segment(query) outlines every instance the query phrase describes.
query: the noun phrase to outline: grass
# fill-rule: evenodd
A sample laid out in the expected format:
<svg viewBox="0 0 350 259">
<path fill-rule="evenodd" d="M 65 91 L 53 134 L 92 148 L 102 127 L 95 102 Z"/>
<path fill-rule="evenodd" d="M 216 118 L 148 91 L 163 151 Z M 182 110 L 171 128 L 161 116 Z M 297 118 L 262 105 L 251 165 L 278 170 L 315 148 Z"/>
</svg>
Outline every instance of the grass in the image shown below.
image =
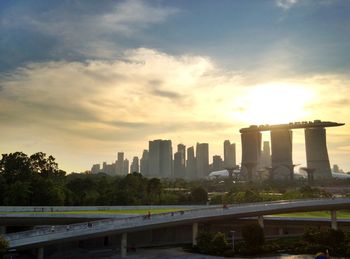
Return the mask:
<svg viewBox="0 0 350 259">
<path fill-rule="evenodd" d="M 306 218 L 331 218 L 330 212 L 328 211 L 317 211 L 313 212 L 304 212 L 292 213 L 276 214 L 270 216 L 277 217 L 287 217 Z M 340 219 L 350 219 L 350 211 L 345 211 L 339 210 L 341 211 L 337 211 L 337 218 Z"/>
</svg>

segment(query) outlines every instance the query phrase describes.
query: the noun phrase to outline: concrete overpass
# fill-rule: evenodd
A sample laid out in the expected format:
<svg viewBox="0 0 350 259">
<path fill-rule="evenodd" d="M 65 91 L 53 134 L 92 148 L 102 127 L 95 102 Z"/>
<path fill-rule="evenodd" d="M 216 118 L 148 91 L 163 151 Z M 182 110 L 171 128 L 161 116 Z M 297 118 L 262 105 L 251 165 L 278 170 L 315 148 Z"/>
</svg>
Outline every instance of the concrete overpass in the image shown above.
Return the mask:
<svg viewBox="0 0 350 259">
<path fill-rule="evenodd" d="M 180 226 L 186 224 L 192 224 L 192 232 L 193 244 L 195 245 L 198 232 L 198 223 L 201 222 L 213 221 L 228 218 L 238 218 L 258 216 L 259 224 L 263 226 L 263 215 L 293 212 L 320 211 L 327 210 L 331 211 L 331 227 L 337 229 L 336 211 L 342 209 L 350 209 L 350 198 L 339 198 L 337 199 L 321 199 L 281 201 L 232 205 L 226 209 L 221 206 L 170 213 L 165 213 L 153 215 L 149 218 L 144 216 L 136 216 L 120 219 L 106 219 L 85 223 L 71 224 L 68 229 L 67 226 L 57 226 L 53 229 L 50 227 L 3 235 L 9 242 L 10 248 L 39 248 L 38 258 L 41 258 L 43 247 L 50 244 L 68 241 L 86 239 L 105 236 L 118 233 L 122 235 L 121 240 L 121 252 L 122 256 L 126 256 L 127 233 L 170 226 Z"/>
</svg>

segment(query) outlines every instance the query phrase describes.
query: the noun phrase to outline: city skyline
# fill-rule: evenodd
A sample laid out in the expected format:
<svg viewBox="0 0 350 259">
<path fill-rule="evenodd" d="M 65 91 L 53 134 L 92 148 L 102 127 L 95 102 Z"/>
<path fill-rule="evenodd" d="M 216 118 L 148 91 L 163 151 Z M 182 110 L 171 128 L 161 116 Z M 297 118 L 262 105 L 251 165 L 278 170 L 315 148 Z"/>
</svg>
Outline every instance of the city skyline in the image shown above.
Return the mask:
<svg viewBox="0 0 350 259">
<path fill-rule="evenodd" d="M 350 2 L 346 0 L 282 0 L 222 1 L 204 0 L 199 4 L 195 0 L 156 1 L 138 0 L 120 1 L 108 0 L 101 2 L 87 1 L 6 1 L 0 2 L 0 57 L 0 153 L 22 151 L 29 154 L 41 151 L 54 156 L 63 170 L 81 172 L 99 161 L 115 161 L 117 152 L 122 150 L 130 165 L 136 155 L 142 168 L 142 151 L 148 148 L 148 140 L 169 139 L 174 143 L 182 143 L 187 147 L 200 143 L 209 143 L 209 161 L 214 154 L 223 157 L 222 141 L 228 139 L 236 144 L 236 155 L 238 164 L 242 155 L 239 129 L 254 124 L 272 124 L 315 120 L 344 122 L 345 126 L 336 129 L 327 129 L 327 143 L 331 165 L 336 164 L 346 171 L 350 171 L 350 119 L 348 115 L 350 108 L 350 33 Z M 293 162 L 306 166 L 304 134 L 296 131 L 293 135 Z M 262 142 L 269 139 L 268 133 L 262 133 Z"/>
</svg>

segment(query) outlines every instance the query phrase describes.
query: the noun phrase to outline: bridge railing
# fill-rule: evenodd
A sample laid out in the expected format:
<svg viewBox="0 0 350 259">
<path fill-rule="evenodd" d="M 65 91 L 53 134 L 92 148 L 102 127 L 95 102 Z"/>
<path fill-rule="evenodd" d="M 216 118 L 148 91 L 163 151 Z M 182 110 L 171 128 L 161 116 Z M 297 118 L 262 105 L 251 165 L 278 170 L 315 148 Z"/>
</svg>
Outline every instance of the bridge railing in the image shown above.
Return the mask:
<svg viewBox="0 0 350 259">
<path fill-rule="evenodd" d="M 309 203 L 317 201 L 323 202 L 329 199 L 321 199 L 298 200 L 287 200 L 279 201 L 261 202 L 238 204 L 232 204 L 228 206 L 229 211 L 223 209 L 222 205 L 208 208 L 202 208 L 190 210 L 152 214 L 150 217 L 151 220 L 148 219 L 148 215 L 142 215 L 125 218 L 111 219 L 106 219 L 81 223 L 77 223 L 68 225 L 54 226 L 54 228 L 51 226 L 43 228 L 8 234 L 4 236 L 9 242 L 16 240 L 28 238 L 32 238 L 45 235 L 50 235 L 62 233 L 71 233 L 84 231 L 93 232 L 107 228 L 115 228 L 123 226 L 136 226 L 139 222 L 142 225 L 150 223 L 155 224 L 161 222 L 169 221 L 169 216 L 173 221 L 182 220 L 185 218 L 189 219 L 199 217 L 209 216 L 213 215 L 214 216 L 218 214 L 218 212 L 229 212 L 230 209 L 255 206 L 265 206 L 277 204 L 278 205 L 289 204 L 298 202 Z M 344 199 L 335 199 L 340 202 Z"/>
</svg>

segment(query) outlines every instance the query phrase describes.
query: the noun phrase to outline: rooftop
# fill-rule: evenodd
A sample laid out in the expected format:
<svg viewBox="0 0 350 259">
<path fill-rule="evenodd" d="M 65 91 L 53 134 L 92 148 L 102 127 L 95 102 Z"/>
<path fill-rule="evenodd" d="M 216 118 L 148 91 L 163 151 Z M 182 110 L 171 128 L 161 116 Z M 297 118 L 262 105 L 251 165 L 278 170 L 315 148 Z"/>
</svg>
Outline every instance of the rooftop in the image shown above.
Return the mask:
<svg viewBox="0 0 350 259">
<path fill-rule="evenodd" d="M 246 132 L 267 131 L 278 129 L 295 129 L 304 128 L 331 127 L 342 126 L 346 124 L 344 123 L 340 123 L 327 121 L 316 120 L 312 121 L 292 122 L 287 124 L 283 124 L 269 125 L 270 124 L 262 125 L 252 125 L 246 128 L 239 129 L 241 133 Z"/>
</svg>

